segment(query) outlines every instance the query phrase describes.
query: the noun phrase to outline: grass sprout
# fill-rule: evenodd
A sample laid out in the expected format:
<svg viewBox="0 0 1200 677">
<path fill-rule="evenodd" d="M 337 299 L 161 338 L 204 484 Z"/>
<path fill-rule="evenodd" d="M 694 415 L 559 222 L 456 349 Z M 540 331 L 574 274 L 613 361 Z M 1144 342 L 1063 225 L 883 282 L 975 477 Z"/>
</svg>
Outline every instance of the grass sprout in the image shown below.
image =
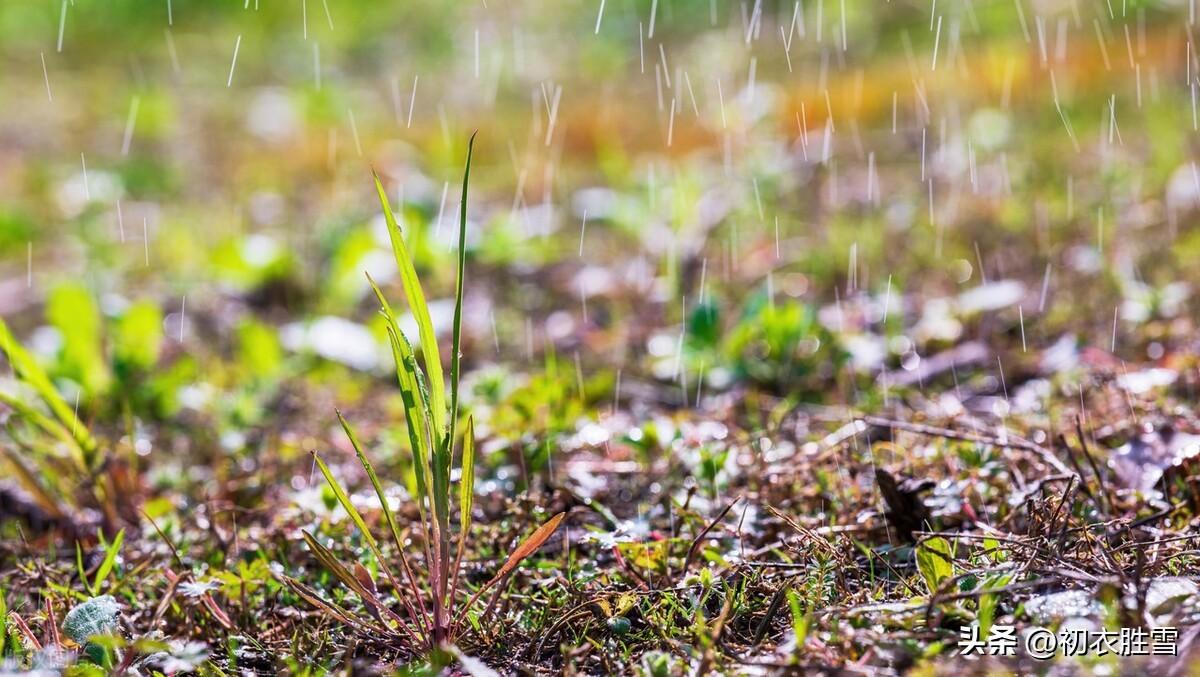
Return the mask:
<svg viewBox="0 0 1200 677">
<path fill-rule="evenodd" d="M 376 631 L 433 652 L 451 646 L 469 611 L 483 593 L 497 585 L 549 539 L 566 515 L 560 512 L 522 541 L 491 579 L 476 590 L 466 603 L 458 607 L 461 563 L 472 524 L 475 447 L 473 420 L 468 416 L 464 422 L 458 502 L 459 514 L 457 535 L 452 534 L 451 506 L 452 502 L 451 477 L 459 413 L 460 356 L 468 186 L 474 139 L 471 135 L 463 178 L 455 304 L 449 382 L 449 401 L 440 353 L 425 294 L 382 184 L 376 173 L 375 182 L 405 294 L 418 326 L 423 363 L 417 357 L 382 290 L 368 276 L 385 318 L 402 398 L 416 479 L 416 502 L 424 532 L 421 554 L 427 570 L 424 579 L 414 572 L 405 541 L 376 472 L 348 421 L 338 411 L 338 418 L 379 499 L 389 534 L 399 554 L 399 572 L 388 560 L 366 522 L 320 455 L 313 452 L 314 460 L 340 504 L 349 515 L 381 567 L 406 615 L 399 614 L 381 600 L 373 578 L 360 563 L 348 568 L 310 533 L 304 532 L 305 542 L 322 565 L 360 598 L 371 618 L 360 618 L 291 578 L 288 584 L 307 601 L 352 628 Z"/>
</svg>

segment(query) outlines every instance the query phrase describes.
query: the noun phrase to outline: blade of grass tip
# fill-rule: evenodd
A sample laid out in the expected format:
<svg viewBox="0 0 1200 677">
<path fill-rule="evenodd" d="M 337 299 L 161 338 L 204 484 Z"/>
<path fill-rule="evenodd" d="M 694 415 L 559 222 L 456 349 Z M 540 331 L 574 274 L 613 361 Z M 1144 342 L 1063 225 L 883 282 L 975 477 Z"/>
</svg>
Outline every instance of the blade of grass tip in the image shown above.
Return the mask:
<svg viewBox="0 0 1200 677">
<path fill-rule="evenodd" d="M 105 557 L 97 570 L 92 589 L 99 592 L 101 585 L 112 570 L 121 547 L 125 536 L 125 530 L 121 529 L 116 536 L 113 541 L 107 548 Z"/>
<path fill-rule="evenodd" d="M 152 526 L 158 535 L 168 547 L 177 565 L 182 569 L 185 567 L 177 548 L 164 531 L 159 526 L 153 518 L 144 510 L 140 510 L 142 515 Z"/>
<path fill-rule="evenodd" d="M 402 285 L 418 327 L 420 341 L 429 382 L 434 438 L 439 441 L 444 435 L 446 414 L 445 384 L 436 336 L 424 293 L 410 255 L 404 242 L 403 235 L 392 211 L 384 188 L 378 174 L 373 171 L 374 181 L 385 219 L 394 255 L 401 277 Z"/>
<path fill-rule="evenodd" d="M 323 566 L 361 599 L 371 612 L 373 617 L 380 623 L 380 628 L 387 633 L 391 630 L 379 614 L 380 610 L 386 612 L 389 618 L 411 638 L 415 639 L 411 630 L 404 623 L 401 617 L 381 602 L 373 591 L 365 586 L 362 581 L 343 565 L 331 551 L 320 543 L 308 530 L 302 530 L 302 535 L 309 549 Z"/>
<path fill-rule="evenodd" d="M 470 170 L 476 133 L 472 133 L 468 145 L 461 195 L 458 253 L 458 264 L 456 280 L 455 307 L 453 321 L 452 350 L 450 381 L 451 389 L 451 401 L 449 431 L 450 444 L 453 445 L 457 423 L 459 402 L 459 377 L 461 353 L 461 323 L 464 288 L 466 249 L 467 205 Z"/>
<path fill-rule="evenodd" d="M 482 594 L 514 570 L 522 561 L 535 552 L 544 544 L 557 529 L 567 513 L 561 511 L 539 527 L 514 550 L 496 574 L 476 592 L 461 610 L 459 616 L 459 622 Z"/>
<path fill-rule="evenodd" d="M 358 440 L 351 427 L 340 411 L 335 409 L 338 419 L 354 449 L 360 463 L 366 472 L 379 499 L 384 516 L 401 560 L 401 565 L 414 599 L 420 599 L 415 577 L 408 561 L 398 526 L 384 491 L 373 466 L 367 458 Z M 423 634 L 428 635 L 428 629 L 424 623 L 424 614 L 418 614 L 408 597 L 402 593 L 402 588 L 394 578 L 389 568 L 384 565 L 384 570 L 392 583 L 395 594 L 405 606 L 410 615 L 418 620 Z"/>
<path fill-rule="evenodd" d="M 475 478 L 474 472 L 475 440 L 473 418 L 468 416 L 464 433 L 461 466 L 462 473 L 459 486 L 460 510 L 460 520 L 458 546 L 453 569 L 453 581 L 450 587 L 451 597 L 451 615 L 453 615 L 454 602 L 457 593 L 462 559 L 472 524 L 472 516 Z"/>
<path fill-rule="evenodd" d="M 314 451 L 311 453 L 317 465 L 339 502 L 349 515 L 363 536 L 369 547 L 373 552 L 378 553 L 377 543 L 374 538 L 361 515 L 353 505 L 349 497 L 318 453 Z M 382 559 L 378 554 L 376 554 L 377 558 Z"/>
</svg>

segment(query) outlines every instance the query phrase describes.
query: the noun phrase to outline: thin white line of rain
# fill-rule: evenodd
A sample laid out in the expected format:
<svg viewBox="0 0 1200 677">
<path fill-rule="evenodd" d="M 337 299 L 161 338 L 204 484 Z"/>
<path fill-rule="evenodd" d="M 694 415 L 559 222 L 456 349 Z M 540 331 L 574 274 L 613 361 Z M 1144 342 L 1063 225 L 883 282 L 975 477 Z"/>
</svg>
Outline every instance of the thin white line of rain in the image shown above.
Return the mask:
<svg viewBox="0 0 1200 677">
<path fill-rule="evenodd" d="M 412 93 L 410 100 L 410 103 L 407 120 L 407 128 L 411 128 L 417 90 L 419 79 L 419 75 L 415 75 Z"/>
<path fill-rule="evenodd" d="M 127 156 L 129 152 L 140 104 L 140 97 L 137 95 L 133 95 L 124 131 L 121 152 L 122 156 Z"/>
<path fill-rule="evenodd" d="M 240 33 L 236 39 L 229 73 L 227 81 L 227 88 L 231 87 L 236 66 L 237 58 L 240 47 L 240 44 L 242 37 Z"/>
<path fill-rule="evenodd" d="M 62 0 L 59 25 L 58 29 L 57 44 L 56 51 L 61 53 L 63 49 L 63 43 L 67 10 L 67 0 Z"/>
<path fill-rule="evenodd" d="M 41 61 L 46 91 L 49 101 L 53 102 L 48 72 L 44 55 L 44 52 L 41 52 Z"/>
</svg>

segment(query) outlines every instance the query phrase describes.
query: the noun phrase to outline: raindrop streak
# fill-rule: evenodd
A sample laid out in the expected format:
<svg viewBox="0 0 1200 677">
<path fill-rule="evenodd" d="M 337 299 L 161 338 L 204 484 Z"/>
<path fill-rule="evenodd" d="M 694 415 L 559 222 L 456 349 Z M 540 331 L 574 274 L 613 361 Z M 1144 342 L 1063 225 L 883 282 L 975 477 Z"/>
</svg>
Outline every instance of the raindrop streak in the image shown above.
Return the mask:
<svg viewBox="0 0 1200 677">
<path fill-rule="evenodd" d="M 443 187 L 443 189 L 440 201 L 438 215 L 435 224 L 435 235 L 440 234 L 440 230 L 443 219 L 449 184 L 449 181 L 445 181 Z"/>
<path fill-rule="evenodd" d="M 235 42 L 235 47 L 233 52 L 233 56 L 231 61 L 231 65 L 227 81 L 227 88 L 231 87 L 237 60 L 238 53 L 242 37 L 239 33 Z"/>
<path fill-rule="evenodd" d="M 411 128 L 414 109 L 415 107 L 415 101 L 419 76 L 415 75 L 408 114 L 406 127 Z"/>
<path fill-rule="evenodd" d="M 604 11 L 605 5 L 605 0 L 601 0 L 597 16 L 595 27 L 594 34 L 598 35 L 600 29 Z"/>
<path fill-rule="evenodd" d="M 53 102 L 48 72 L 44 55 L 44 52 L 41 52 L 41 61 L 46 91 L 49 101 Z"/>
<path fill-rule="evenodd" d="M 83 152 L 80 153 L 85 192 L 85 197 L 89 202 L 91 199 L 90 186 L 88 176 L 85 156 Z"/>
<path fill-rule="evenodd" d="M 640 71 L 643 75 L 645 72 L 644 44 L 643 31 L 643 24 L 639 21 L 639 49 Z"/>
<path fill-rule="evenodd" d="M 889 274 L 885 294 L 885 302 L 882 322 L 884 326 L 884 330 L 886 333 L 886 326 L 889 315 L 890 307 L 892 283 L 892 275 Z"/>
<path fill-rule="evenodd" d="M 1039 314 L 1044 311 L 1050 279 L 1051 271 L 1051 264 L 1048 263 L 1045 270 L 1042 286 L 1038 310 Z"/>
<path fill-rule="evenodd" d="M 321 73 L 320 48 L 318 43 L 314 42 L 313 45 L 313 58 L 314 80 L 314 85 L 317 90 L 320 90 L 322 82 Z"/>
<path fill-rule="evenodd" d="M 1111 353 L 1115 354 L 1116 350 L 1117 332 L 1119 313 L 1119 305 L 1114 310 L 1112 328 L 1112 334 L 1110 350 Z"/>
<path fill-rule="evenodd" d="M 116 207 L 119 230 L 120 241 L 123 243 L 126 241 L 121 204 L 119 198 L 116 202 Z"/>
<path fill-rule="evenodd" d="M 124 131 L 121 153 L 123 156 L 127 156 L 129 152 L 136 121 L 140 104 L 140 96 L 133 95 Z"/>
<path fill-rule="evenodd" d="M 181 67 L 174 39 L 169 29 L 164 29 L 165 40 L 168 53 L 171 63 L 173 72 L 177 75 L 181 73 Z"/>
<path fill-rule="evenodd" d="M 669 119 L 667 139 L 667 148 L 671 147 L 673 139 L 674 122 L 675 118 L 676 103 L 676 99 L 672 97 Z"/>
<path fill-rule="evenodd" d="M 60 18 L 58 30 L 57 43 L 56 51 L 61 53 L 63 49 L 63 43 L 65 27 L 65 23 L 67 10 L 67 0 L 62 0 Z"/>
<path fill-rule="evenodd" d="M 353 139 L 355 144 L 357 156 L 361 158 L 363 156 L 362 147 L 360 141 L 358 130 L 353 110 L 347 109 Z"/>
<path fill-rule="evenodd" d="M 582 258 L 583 254 L 584 242 L 586 230 L 588 214 L 586 209 L 585 209 L 582 216 L 579 245 L 579 257 Z"/>
<path fill-rule="evenodd" d="M 722 123 L 722 127 L 727 129 L 728 125 L 727 120 L 721 80 L 718 78 L 716 81 L 720 107 Z"/>
<path fill-rule="evenodd" d="M 562 92 L 562 85 L 556 86 L 552 104 L 549 111 L 549 122 L 545 138 L 545 146 L 549 147 L 555 130 L 560 100 Z"/>
<path fill-rule="evenodd" d="M 940 39 L 942 21 L 942 17 L 939 15 L 937 22 L 937 27 L 935 36 L 935 40 L 933 48 L 933 54 L 932 58 L 931 71 L 936 71 L 937 61 Z"/>
<path fill-rule="evenodd" d="M 1018 310 L 1022 347 L 1022 351 L 1027 352 L 1025 328 L 1023 313 L 1023 306 L 1018 305 Z"/>
<path fill-rule="evenodd" d="M 322 2 L 327 19 L 330 31 L 334 31 L 334 25 L 327 0 L 322 0 Z"/>
</svg>

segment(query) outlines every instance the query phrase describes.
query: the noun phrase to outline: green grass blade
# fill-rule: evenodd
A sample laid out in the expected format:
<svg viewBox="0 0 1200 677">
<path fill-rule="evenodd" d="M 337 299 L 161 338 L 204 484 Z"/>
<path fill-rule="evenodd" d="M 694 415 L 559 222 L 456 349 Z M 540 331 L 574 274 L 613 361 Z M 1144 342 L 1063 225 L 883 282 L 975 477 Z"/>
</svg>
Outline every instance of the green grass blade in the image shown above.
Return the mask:
<svg viewBox="0 0 1200 677">
<path fill-rule="evenodd" d="M 62 499 L 55 497 L 42 485 L 42 481 L 33 471 L 26 467 L 14 449 L 0 448 L 0 460 L 7 462 L 7 469 L 16 480 L 19 485 L 45 510 L 57 519 L 65 519 L 66 516 L 59 504 Z M 0 463 L 0 468 L 6 468 L 5 463 Z M 39 468 L 38 475 L 43 475 Z"/>
<path fill-rule="evenodd" d="M 417 503 L 424 519 L 424 504 L 430 493 L 432 453 L 430 426 L 427 407 L 427 395 L 422 390 L 417 377 L 415 357 L 411 354 L 411 349 L 403 335 L 389 328 L 389 337 L 397 367 L 397 372 L 402 384 L 401 393 L 413 457 L 417 488 Z"/>
<path fill-rule="evenodd" d="M 396 519 L 392 512 L 392 507 L 388 505 L 387 495 L 383 490 L 383 485 L 379 483 L 379 476 L 375 474 L 375 468 L 368 459 L 362 449 L 362 445 L 358 443 L 358 438 L 350 427 L 350 423 L 343 414 L 335 409 L 339 421 L 342 425 L 342 430 L 346 431 L 346 436 L 350 441 L 350 446 L 354 447 L 354 455 L 358 457 L 358 462 L 367 473 L 367 478 L 371 480 L 371 487 L 375 489 L 375 495 L 379 497 L 379 504 L 383 511 L 383 519 L 388 523 L 388 529 L 392 534 L 392 538 L 396 543 L 396 548 L 404 548 L 404 543 L 400 538 L 400 529 L 396 525 Z"/>
<path fill-rule="evenodd" d="M 378 174 L 374 174 L 375 184 L 387 225 L 394 255 L 401 277 L 402 284 L 419 330 L 419 336 L 429 383 L 434 440 L 439 442 L 446 432 L 446 408 L 444 375 L 436 336 L 424 293 L 411 258 L 403 239 L 403 235 L 392 211 L 384 188 Z"/>
<path fill-rule="evenodd" d="M 77 539 L 75 545 L 76 555 L 75 562 L 78 576 L 83 585 L 87 587 L 92 596 L 99 594 L 89 582 L 83 560 L 82 548 L 80 543 Z"/>
<path fill-rule="evenodd" d="M 8 616 L 8 609 L 6 599 L 6 590 L 0 587 L 0 655 L 6 655 L 9 639 Z"/>
<path fill-rule="evenodd" d="M 116 536 L 111 544 L 108 545 L 104 559 L 97 570 L 92 588 L 93 590 L 98 592 L 102 583 L 105 581 L 114 566 L 125 536 L 125 530 L 121 529 Z"/>
<path fill-rule="evenodd" d="M 789 588 L 786 593 L 791 614 L 793 635 L 797 653 L 802 653 L 808 632 L 809 619 L 807 615 L 804 611 L 800 597 L 794 590 Z"/>
<path fill-rule="evenodd" d="M 382 562 L 382 558 L 379 554 L 377 544 L 374 538 L 361 515 L 353 505 L 349 497 L 340 484 L 332 474 L 330 470 L 321 457 L 315 451 L 311 453 L 315 461 L 338 501 L 347 512 L 362 534 L 368 545 Z"/>
<path fill-rule="evenodd" d="M 0 318 L 0 346 L 19 378 L 33 388 L 65 429 L 69 431 L 79 448 L 85 468 L 90 468 L 94 460 L 94 453 L 97 446 L 87 429 L 78 419 L 74 411 L 61 396 L 46 373 L 12 335 L 6 323 Z"/>
<path fill-rule="evenodd" d="M 325 600 L 313 589 L 301 582 L 293 578 L 284 576 L 283 580 L 296 594 L 310 604 L 336 620 L 360 632 L 370 631 L 372 627 L 360 621 L 350 612 L 333 602 Z"/>
<path fill-rule="evenodd" d="M 373 466 L 367 458 L 355 434 L 341 412 L 335 410 L 339 420 L 355 451 L 359 461 L 367 473 L 378 498 L 386 521 L 401 560 L 403 572 L 407 578 L 413 597 L 417 597 L 416 581 L 405 554 L 404 543 L 399 531 L 398 525 L 388 503 L 387 498 Z M 404 604 L 409 611 L 410 615 L 416 618 L 424 633 L 426 630 L 423 617 L 419 615 L 406 594 L 392 574 L 390 568 L 384 567 L 387 574 L 392 581 L 395 594 Z M 422 508 L 421 513 L 424 520 L 424 512 Z"/>
<path fill-rule="evenodd" d="M 431 430 L 429 395 L 423 391 L 419 377 L 419 369 L 411 346 L 398 325 L 394 314 L 386 298 L 368 273 L 367 278 L 381 305 L 381 311 L 388 324 L 388 332 L 399 385 L 404 403 L 407 426 L 413 455 L 418 494 L 418 507 L 424 521 L 424 501 L 429 495 L 434 434 Z"/>
<path fill-rule="evenodd" d="M 474 496 L 474 467 L 475 445 L 473 417 L 468 417 L 464 431 L 463 450 L 461 463 L 462 473 L 459 489 L 460 499 L 460 543 L 465 542 L 470 530 Z"/>
<path fill-rule="evenodd" d="M 371 533 L 361 515 L 353 505 L 345 491 L 333 476 L 328 467 L 317 453 L 313 452 L 314 459 L 339 502 L 350 516 L 362 534 L 369 548 L 392 582 L 393 586 L 399 591 L 400 586 L 387 564 L 375 538 Z M 386 503 L 381 494 L 381 501 L 387 510 Z"/>
<path fill-rule="evenodd" d="M 394 617 L 394 612 L 390 612 L 378 599 L 376 595 L 365 587 L 362 582 L 347 569 L 328 548 L 324 547 L 313 535 L 306 530 L 302 530 L 302 535 L 310 550 L 323 566 L 353 592 L 370 608 L 375 610 L 376 620 L 382 622 L 382 618 L 377 615 L 381 611 L 389 611 L 389 617 Z M 398 617 L 393 619 L 399 621 Z"/>
<path fill-rule="evenodd" d="M 475 133 L 470 136 L 463 178 L 460 212 L 458 255 L 458 264 L 456 280 L 455 307 L 453 321 L 452 353 L 450 375 L 451 399 L 449 430 L 449 444 L 453 446 L 457 424 L 459 403 L 459 382 L 461 351 L 461 323 L 464 288 L 466 249 L 467 206 L 468 188 Z"/>
<path fill-rule="evenodd" d="M 51 436 L 64 443 L 74 459 L 82 468 L 86 468 L 86 458 L 82 448 L 74 435 L 56 419 L 47 416 L 33 407 L 18 396 L 0 391 L 0 402 L 9 406 L 22 418 Z"/>
</svg>

